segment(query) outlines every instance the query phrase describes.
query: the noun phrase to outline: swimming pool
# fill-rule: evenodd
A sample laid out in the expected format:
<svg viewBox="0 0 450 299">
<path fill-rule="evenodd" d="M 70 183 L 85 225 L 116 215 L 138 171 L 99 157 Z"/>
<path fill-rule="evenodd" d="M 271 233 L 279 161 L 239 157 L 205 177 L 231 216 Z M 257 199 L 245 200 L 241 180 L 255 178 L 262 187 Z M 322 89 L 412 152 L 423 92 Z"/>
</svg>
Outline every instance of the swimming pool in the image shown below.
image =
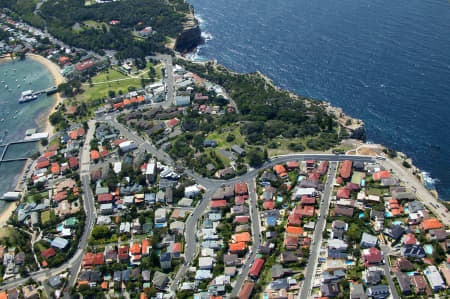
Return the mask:
<svg viewBox="0 0 450 299">
<path fill-rule="evenodd" d="M 385 216 L 389 218 L 393 215 L 389 212 L 385 212 Z"/>
<path fill-rule="evenodd" d="M 406 206 L 404 209 L 405 213 L 408 213 L 409 210 Z"/>
<path fill-rule="evenodd" d="M 283 197 L 282 196 L 278 196 L 277 202 L 278 200 L 278 202 L 282 202 L 283 201 Z"/>
<path fill-rule="evenodd" d="M 359 214 L 359 218 L 363 218 L 364 217 L 364 213 L 362 212 L 360 213 Z"/>
<path fill-rule="evenodd" d="M 346 263 L 345 261 L 346 265 L 354 265 L 354 261 L 346 261 Z"/>
<path fill-rule="evenodd" d="M 156 223 L 155 226 L 156 228 L 160 228 L 164 227 L 164 224 L 160 223 Z"/>
<path fill-rule="evenodd" d="M 364 187 L 365 183 L 365 179 L 362 179 L 361 182 L 361 187 Z"/>
<path fill-rule="evenodd" d="M 426 244 L 425 246 L 424 244 L 424 248 L 425 252 L 429 255 L 432 255 L 433 253 L 433 246 L 430 244 Z"/>
<path fill-rule="evenodd" d="M 57 227 L 57 231 L 60 232 L 63 230 L 63 224 L 59 224 Z"/>
<path fill-rule="evenodd" d="M 395 225 L 401 225 L 402 223 L 402 221 L 397 221 L 399 220 L 395 221 L 392 223 Z"/>
<path fill-rule="evenodd" d="M 297 181 L 300 182 L 301 182 L 301 181 L 303 178 L 303 176 L 299 176 Z"/>
</svg>

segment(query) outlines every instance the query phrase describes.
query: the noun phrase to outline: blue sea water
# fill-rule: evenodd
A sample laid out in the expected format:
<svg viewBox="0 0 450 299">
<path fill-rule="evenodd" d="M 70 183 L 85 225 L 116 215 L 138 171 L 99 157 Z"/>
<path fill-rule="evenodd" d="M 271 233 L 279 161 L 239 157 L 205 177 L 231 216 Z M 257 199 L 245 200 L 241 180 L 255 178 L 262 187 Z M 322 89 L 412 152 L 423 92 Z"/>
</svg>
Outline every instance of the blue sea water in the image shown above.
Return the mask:
<svg viewBox="0 0 450 299">
<path fill-rule="evenodd" d="M 450 3 L 446 0 L 400 0 L 396 1 L 368 0 L 314 1 L 302 0 L 266 1 L 258 0 L 188 0 L 194 6 L 196 17 L 200 18 L 202 31 L 207 40 L 206 44 L 199 47 L 196 59 L 214 59 L 232 70 L 240 72 L 260 71 L 272 79 L 279 86 L 310 97 L 330 101 L 333 105 L 342 107 L 347 114 L 365 121 L 369 140 L 404 152 L 413 159 L 414 164 L 426 172 L 427 184 L 436 186 L 442 200 L 450 200 L 450 81 Z"/>
<path fill-rule="evenodd" d="M 0 87 L 0 144 L 5 144 L 9 142 L 20 141 L 24 139 L 26 130 L 31 128 L 35 128 L 42 132 L 45 127 L 48 114 L 56 99 L 55 96 L 51 96 L 41 95 L 37 100 L 19 105 L 18 100 L 22 91 L 30 89 L 37 90 L 45 89 L 54 85 L 54 80 L 49 70 L 43 65 L 31 59 L 27 59 L 23 61 L 9 61 L 0 63 L 0 76 L 1 80 Z M 0 163 L 0 195 L 8 191 L 12 190 L 19 179 L 25 163 L 24 161 Z M 37 143 L 29 143 L 15 145 L 8 149 L 5 156 L 6 159 L 10 159 L 31 156 L 37 149 Z M 0 200 L 0 210 L 4 208 L 5 203 Z"/>
</svg>

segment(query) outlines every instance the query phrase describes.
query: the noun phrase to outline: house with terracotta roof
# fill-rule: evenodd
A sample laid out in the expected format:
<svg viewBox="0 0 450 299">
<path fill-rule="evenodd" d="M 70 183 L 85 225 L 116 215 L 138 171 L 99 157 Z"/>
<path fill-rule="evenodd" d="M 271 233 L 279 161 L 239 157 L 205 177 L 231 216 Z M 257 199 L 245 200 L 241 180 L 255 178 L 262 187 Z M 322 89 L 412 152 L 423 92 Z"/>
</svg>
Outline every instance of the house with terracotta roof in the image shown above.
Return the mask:
<svg viewBox="0 0 450 299">
<path fill-rule="evenodd" d="M 113 200 L 113 195 L 110 193 L 107 193 L 103 194 L 99 194 L 97 198 L 98 202 L 102 204 L 105 203 L 111 203 Z"/>
<path fill-rule="evenodd" d="M 432 229 L 436 229 L 443 228 L 443 226 L 440 221 L 436 218 L 430 218 L 428 219 L 424 219 L 420 224 L 420 229 L 424 231 L 427 231 Z"/>
<path fill-rule="evenodd" d="M 294 226 L 287 226 L 286 229 L 286 234 L 289 236 L 301 236 L 303 233 L 303 228 Z"/>
<path fill-rule="evenodd" d="M 382 179 L 383 178 L 389 178 L 390 176 L 390 175 L 389 171 L 380 171 L 373 174 L 373 179 L 376 181 L 378 181 Z"/>
<path fill-rule="evenodd" d="M 249 242 L 251 240 L 249 232 L 241 232 L 243 233 L 234 234 L 232 237 L 233 241 L 236 242 Z"/>
<path fill-rule="evenodd" d="M 235 191 L 235 195 L 246 195 L 248 192 L 247 188 L 247 184 L 244 182 L 237 182 L 234 187 Z"/>
<path fill-rule="evenodd" d="M 299 168 L 299 163 L 295 161 L 288 161 L 286 164 L 288 170 L 291 171 Z"/>
<path fill-rule="evenodd" d="M 68 159 L 69 167 L 74 170 L 78 168 L 79 166 L 78 158 L 76 157 L 71 157 Z"/>
<path fill-rule="evenodd" d="M 129 250 L 128 246 L 122 246 L 124 247 L 119 247 L 118 252 L 118 256 L 119 262 L 128 262 L 129 258 Z"/>
<path fill-rule="evenodd" d="M 225 207 L 226 207 L 226 200 L 212 200 L 210 203 L 211 208 L 214 209 L 219 209 Z"/>
<path fill-rule="evenodd" d="M 351 174 L 352 166 L 352 161 L 348 160 L 345 160 L 345 161 L 341 163 L 341 168 L 339 172 L 340 176 L 344 179 L 346 179 L 350 178 Z"/>
<path fill-rule="evenodd" d="M 91 150 L 90 155 L 91 160 L 94 161 L 99 159 L 100 157 L 100 153 L 96 150 Z"/>
<path fill-rule="evenodd" d="M 54 175 L 59 174 L 60 170 L 59 164 L 57 163 L 52 163 L 51 166 L 51 173 Z"/>
<path fill-rule="evenodd" d="M 231 253 L 238 253 L 243 252 L 246 248 L 246 243 L 244 242 L 241 242 L 237 243 L 233 243 L 229 245 L 229 249 Z"/>
<path fill-rule="evenodd" d="M 283 165 L 279 164 L 278 164 L 274 166 L 273 169 L 280 178 L 284 179 L 288 177 L 288 175 L 286 171 L 286 170 Z"/>
<path fill-rule="evenodd" d="M 263 206 L 264 209 L 267 210 L 273 210 L 274 208 L 274 202 L 272 201 L 264 201 Z"/>
<path fill-rule="evenodd" d="M 249 299 L 252 293 L 254 287 L 254 283 L 252 282 L 246 281 L 244 285 L 241 289 L 240 293 L 239 291 L 238 299 Z"/>
<path fill-rule="evenodd" d="M 56 254 L 55 250 L 51 247 L 41 252 L 41 254 L 45 259 L 49 259 L 51 257 L 55 256 Z"/>
<path fill-rule="evenodd" d="M 36 169 L 38 169 L 47 168 L 50 164 L 50 163 L 48 160 L 46 161 L 41 162 L 36 165 Z"/>
<path fill-rule="evenodd" d="M 141 246 L 139 243 L 135 243 L 130 247 L 129 254 L 131 259 L 131 263 L 134 264 L 139 264 L 141 260 Z"/>
<path fill-rule="evenodd" d="M 336 199 L 340 199 L 342 198 L 346 199 L 350 198 L 350 193 L 352 192 L 348 189 L 344 187 L 343 188 L 339 188 L 336 195 Z"/>
<path fill-rule="evenodd" d="M 297 249 L 298 245 L 298 238 L 295 236 L 287 236 L 284 240 L 284 247 L 288 250 L 293 250 Z"/>
</svg>

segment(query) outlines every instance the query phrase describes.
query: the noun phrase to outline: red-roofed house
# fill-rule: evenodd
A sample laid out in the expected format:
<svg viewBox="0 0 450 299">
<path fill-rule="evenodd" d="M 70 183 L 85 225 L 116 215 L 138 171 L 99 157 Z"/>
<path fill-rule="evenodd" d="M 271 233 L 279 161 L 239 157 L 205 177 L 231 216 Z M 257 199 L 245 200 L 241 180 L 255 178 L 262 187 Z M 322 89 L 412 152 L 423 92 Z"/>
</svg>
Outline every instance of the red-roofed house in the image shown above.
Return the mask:
<svg viewBox="0 0 450 299">
<path fill-rule="evenodd" d="M 344 179 L 346 179 L 350 178 L 352 166 L 352 162 L 349 160 L 344 160 L 346 161 L 342 162 L 340 172 L 339 172 L 341 177 Z"/>
<path fill-rule="evenodd" d="M 70 58 L 66 56 L 63 56 L 58 59 L 58 63 L 62 66 L 66 65 L 66 64 L 70 63 Z"/>
<path fill-rule="evenodd" d="M 102 204 L 105 203 L 111 203 L 113 200 L 113 195 L 110 193 L 107 193 L 103 194 L 99 194 L 98 197 L 98 202 Z"/>
<path fill-rule="evenodd" d="M 46 158 L 50 158 L 56 155 L 56 151 L 47 151 L 47 152 L 42 155 L 42 156 Z"/>
<path fill-rule="evenodd" d="M 298 245 L 298 238 L 296 236 L 292 236 L 290 237 L 286 237 L 284 241 L 284 247 L 289 250 L 293 250 L 297 249 Z"/>
<path fill-rule="evenodd" d="M 52 163 L 51 166 L 51 173 L 54 174 L 59 174 L 60 170 L 60 168 L 58 164 L 59 163 Z"/>
<path fill-rule="evenodd" d="M 254 261 L 254 263 L 249 272 L 249 274 L 253 279 L 257 279 L 264 264 L 264 259 L 258 258 L 257 257 Z"/>
<path fill-rule="evenodd" d="M 226 207 L 226 200 L 212 200 L 210 203 L 211 208 L 216 209 L 217 209 L 221 208 Z"/>
<path fill-rule="evenodd" d="M 50 162 L 48 161 L 45 161 L 41 162 L 36 165 L 36 169 L 47 168 L 50 164 Z"/>
<path fill-rule="evenodd" d="M 306 196 L 302 196 L 301 200 L 301 204 L 304 205 L 314 205 L 316 201 L 317 200 L 313 197 L 309 197 L 305 195 Z"/>
<path fill-rule="evenodd" d="M 298 169 L 299 167 L 299 163 L 295 161 L 288 161 L 286 164 L 288 170 L 291 171 L 295 169 Z"/>
<path fill-rule="evenodd" d="M 78 158 L 76 157 L 71 157 L 68 159 L 69 167 L 72 169 L 77 169 L 79 166 Z"/>
<path fill-rule="evenodd" d="M 90 153 L 91 160 L 98 160 L 100 157 L 100 153 L 96 150 L 92 150 Z"/>
<path fill-rule="evenodd" d="M 239 223 L 248 223 L 249 221 L 249 216 L 236 216 L 234 222 Z"/>
<path fill-rule="evenodd" d="M 173 127 L 179 124 L 180 121 L 176 118 L 171 119 L 168 123 L 168 126 L 172 128 Z"/>
<path fill-rule="evenodd" d="M 380 251 L 376 248 L 369 248 L 363 250 L 363 258 L 365 266 L 367 267 L 378 264 L 382 261 L 382 255 Z"/>
<path fill-rule="evenodd" d="M 249 232 L 241 232 L 243 233 L 239 233 L 232 236 L 234 242 L 238 243 L 241 242 L 249 242 L 250 240 L 250 236 Z"/>
<path fill-rule="evenodd" d="M 55 255 L 56 255 L 56 253 L 54 249 L 53 248 L 49 248 L 41 252 L 41 255 L 46 259 L 47 259 Z"/>
<path fill-rule="evenodd" d="M 318 172 L 321 176 L 322 175 L 326 174 L 328 167 L 328 161 L 322 161 L 319 166 L 317 170 L 317 174 Z"/>
<path fill-rule="evenodd" d="M 382 179 L 383 178 L 389 178 L 390 176 L 390 175 L 389 171 L 380 171 L 373 174 L 373 179 L 376 181 L 378 181 Z"/>
<path fill-rule="evenodd" d="M 420 225 L 420 228 L 425 231 L 427 231 L 431 229 L 438 229 L 443 227 L 443 226 L 438 219 L 434 218 L 429 218 L 431 219 L 424 219 Z"/>
<path fill-rule="evenodd" d="M 298 227 L 302 223 L 299 215 L 292 213 L 292 214 L 288 216 L 288 224 L 291 225 L 298 225 Z"/>
<path fill-rule="evenodd" d="M 173 257 L 180 257 L 182 248 L 182 244 L 178 242 L 176 243 L 174 243 L 172 249 L 172 253 Z"/>
<path fill-rule="evenodd" d="M 413 245 L 417 244 L 417 240 L 413 234 L 411 233 L 407 233 L 409 234 L 405 234 L 403 238 L 403 244 L 406 245 Z"/>
<path fill-rule="evenodd" d="M 235 194 L 238 195 L 246 195 L 248 191 L 247 188 L 247 184 L 243 182 L 237 182 L 239 183 L 235 183 Z"/>
<path fill-rule="evenodd" d="M 118 250 L 118 256 L 119 262 L 128 262 L 129 258 L 128 252 L 129 250 L 128 246 L 123 246 L 125 247 L 120 247 Z"/>
<path fill-rule="evenodd" d="M 233 243 L 229 245 L 229 249 L 231 253 L 238 253 L 244 251 L 246 247 L 246 243 L 244 242 L 241 242 L 237 243 Z"/>
<path fill-rule="evenodd" d="M 86 70 L 96 64 L 91 60 L 90 59 L 79 63 L 75 65 L 75 67 L 78 71 L 82 72 Z"/>
<path fill-rule="evenodd" d="M 288 235 L 292 235 L 299 236 L 303 234 L 303 228 L 294 226 L 287 226 L 286 228 L 286 232 Z"/>
<path fill-rule="evenodd" d="M 340 198 L 346 199 L 350 198 L 350 190 L 346 188 L 342 188 L 338 189 L 336 197 L 338 199 L 342 199 Z"/>
<path fill-rule="evenodd" d="M 144 256 L 149 255 L 151 247 L 150 241 L 148 239 L 144 239 L 142 242 L 142 255 Z"/>
<path fill-rule="evenodd" d="M 273 210 L 274 208 L 274 202 L 272 201 L 265 201 L 263 204 L 263 208 L 267 210 Z"/>
</svg>

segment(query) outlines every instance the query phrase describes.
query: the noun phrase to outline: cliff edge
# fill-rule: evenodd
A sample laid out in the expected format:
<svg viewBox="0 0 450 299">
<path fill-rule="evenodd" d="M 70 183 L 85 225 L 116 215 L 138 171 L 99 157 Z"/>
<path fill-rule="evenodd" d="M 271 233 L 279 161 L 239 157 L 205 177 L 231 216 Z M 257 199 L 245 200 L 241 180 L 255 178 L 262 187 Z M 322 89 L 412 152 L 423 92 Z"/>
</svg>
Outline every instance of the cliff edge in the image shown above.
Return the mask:
<svg viewBox="0 0 450 299">
<path fill-rule="evenodd" d="M 187 20 L 184 24 L 184 28 L 182 32 L 177 36 L 174 49 L 178 52 L 183 53 L 189 52 L 195 49 L 196 47 L 204 42 L 203 38 L 201 36 L 201 30 L 198 22 L 195 18 L 192 6 L 190 8 L 191 12 L 186 16 Z"/>
</svg>

